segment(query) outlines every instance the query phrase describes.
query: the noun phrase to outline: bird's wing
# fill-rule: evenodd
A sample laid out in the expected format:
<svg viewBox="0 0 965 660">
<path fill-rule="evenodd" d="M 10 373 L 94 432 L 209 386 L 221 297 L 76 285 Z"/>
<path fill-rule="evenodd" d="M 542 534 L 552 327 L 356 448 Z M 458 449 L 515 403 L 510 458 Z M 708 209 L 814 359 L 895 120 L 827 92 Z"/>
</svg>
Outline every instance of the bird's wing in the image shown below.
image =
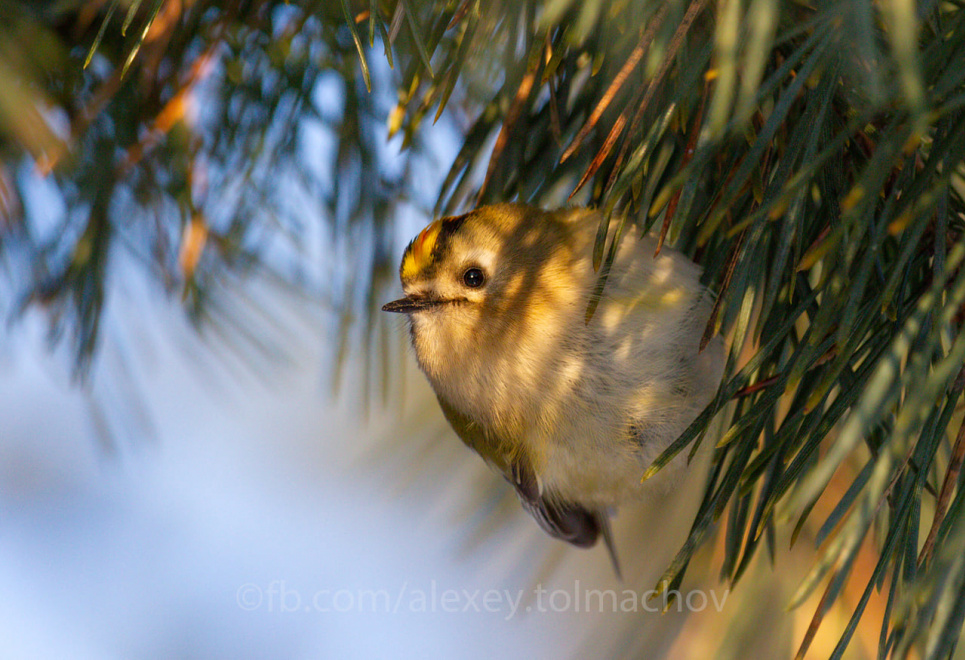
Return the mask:
<svg viewBox="0 0 965 660">
<path fill-rule="evenodd" d="M 463 442 L 477 453 L 487 462 L 509 478 L 511 470 L 511 461 L 509 448 L 503 442 L 487 433 L 483 427 L 478 424 L 469 417 L 452 406 L 446 399 L 437 395 L 440 406 L 447 421 Z"/>
<path fill-rule="evenodd" d="M 593 546 L 601 534 L 610 557 L 616 576 L 622 580 L 620 565 L 610 525 L 609 514 L 604 510 L 589 510 L 578 504 L 548 499 L 539 492 L 539 485 L 533 472 L 516 463 L 507 479 L 512 483 L 523 506 L 549 535 L 579 547 L 586 548 Z"/>
<path fill-rule="evenodd" d="M 533 472 L 518 462 L 513 464 L 510 476 L 506 475 L 507 479 L 515 488 L 524 509 L 528 511 L 548 534 L 579 547 L 590 547 L 595 544 L 600 532 L 600 515 L 590 511 L 577 504 L 553 500 L 549 499 L 539 492 L 539 485 Z"/>
<path fill-rule="evenodd" d="M 512 457 L 505 449 L 505 445 L 488 434 L 470 418 L 454 408 L 443 397 L 438 397 L 440 405 L 447 420 L 463 441 L 491 465 L 501 472 L 508 482 L 513 485 L 523 507 L 551 537 L 560 539 L 578 547 L 587 548 L 593 546 L 602 532 L 616 575 L 620 576 L 620 568 L 611 533 L 608 513 L 603 510 L 589 510 L 578 504 L 548 497 L 542 492 L 536 475 L 525 461 L 525 457 Z"/>
</svg>

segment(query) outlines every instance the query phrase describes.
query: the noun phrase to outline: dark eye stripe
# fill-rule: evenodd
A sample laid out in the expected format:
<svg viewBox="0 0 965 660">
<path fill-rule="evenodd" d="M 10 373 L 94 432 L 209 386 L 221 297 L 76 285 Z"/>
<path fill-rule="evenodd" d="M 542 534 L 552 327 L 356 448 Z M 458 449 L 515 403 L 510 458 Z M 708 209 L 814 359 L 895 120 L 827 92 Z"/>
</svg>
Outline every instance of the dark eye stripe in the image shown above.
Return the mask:
<svg viewBox="0 0 965 660">
<path fill-rule="evenodd" d="M 400 276 L 404 280 L 408 271 L 410 277 L 430 278 L 434 276 L 440 263 L 446 262 L 451 246 L 452 236 L 461 228 L 470 213 L 458 216 L 447 216 L 439 219 L 429 225 L 406 246 L 400 266 Z M 434 225 L 436 233 L 432 239 L 430 251 L 427 255 L 425 249 L 420 249 L 420 245 L 426 241 L 426 234 Z"/>
<path fill-rule="evenodd" d="M 445 261 L 448 256 L 451 249 L 452 237 L 457 233 L 464 223 L 469 214 L 465 214 L 460 216 L 450 216 L 444 217 L 439 220 L 440 224 L 439 234 L 436 241 L 435 248 L 436 254 L 440 261 Z"/>
<path fill-rule="evenodd" d="M 448 243 L 449 238 L 458 231 L 465 221 L 469 214 L 457 216 L 448 216 L 440 219 L 441 224 L 439 237 L 437 243 L 438 244 Z"/>
</svg>

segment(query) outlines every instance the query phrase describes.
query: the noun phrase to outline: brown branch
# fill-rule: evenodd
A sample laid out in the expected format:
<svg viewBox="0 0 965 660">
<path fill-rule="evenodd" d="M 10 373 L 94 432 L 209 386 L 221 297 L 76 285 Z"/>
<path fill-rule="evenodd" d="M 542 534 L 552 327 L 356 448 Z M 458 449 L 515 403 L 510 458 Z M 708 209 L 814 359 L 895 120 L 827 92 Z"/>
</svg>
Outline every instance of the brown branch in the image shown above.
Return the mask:
<svg viewBox="0 0 965 660">
<path fill-rule="evenodd" d="M 571 199 L 596 172 L 609 155 L 613 148 L 619 135 L 626 124 L 626 114 L 622 112 L 615 122 L 601 149 L 596 155 L 567 199 Z"/>
<path fill-rule="evenodd" d="M 558 147 L 562 147 L 562 133 L 559 109 L 559 102 L 557 90 L 556 77 L 552 75 L 550 66 L 553 56 L 553 49 L 551 36 L 548 30 L 545 39 L 545 54 L 543 80 L 547 83 L 550 98 L 548 104 L 550 116 L 550 128 L 555 141 Z"/>
<path fill-rule="evenodd" d="M 472 4 L 473 0 L 465 0 L 450 20 L 446 28 L 447 31 L 455 27 L 467 15 Z"/>
<path fill-rule="evenodd" d="M 526 73 L 523 77 L 513 101 L 508 111 L 493 149 L 488 166 L 486 175 L 477 197 L 477 203 L 482 203 L 485 194 L 501 157 L 509 141 L 510 135 L 523 110 L 524 106 L 530 95 L 541 63 L 540 58 L 531 56 Z"/>
<path fill-rule="evenodd" d="M 195 59 L 185 80 L 175 94 L 161 109 L 155 117 L 148 132 L 137 142 L 128 149 L 119 167 L 122 176 L 126 174 L 169 133 L 176 123 L 183 120 L 193 97 L 195 86 L 209 74 L 212 69 L 211 63 L 221 42 L 216 42 L 211 45 Z"/>
<path fill-rule="evenodd" d="M 780 375 L 770 377 L 756 383 L 750 384 L 736 392 L 733 397 L 735 399 L 744 397 L 766 388 L 780 381 L 781 377 Z"/>
<path fill-rule="evenodd" d="M 583 141 L 596 125 L 604 112 L 625 82 L 636 67 L 651 44 L 659 28 L 663 23 L 671 3 L 667 2 L 662 5 L 641 36 L 640 42 L 631 53 L 592 112 L 589 118 L 580 130 L 560 159 L 560 163 L 565 161 L 578 150 Z M 611 129 L 611 136 L 606 139 L 609 141 L 616 141 Z M 626 122 L 625 116 L 621 114 L 624 125 Z"/>
<path fill-rule="evenodd" d="M 832 603 L 827 602 L 831 589 L 842 570 L 846 568 L 849 574 L 851 570 L 851 566 L 842 566 L 839 555 L 834 572 L 817 607 L 794 660 L 803 660 L 826 613 Z M 877 516 L 885 502 L 890 500 L 891 493 L 903 473 L 911 458 L 914 451 L 914 445 L 908 452 L 901 464 L 894 474 L 878 502 L 872 515 L 871 521 Z M 857 553 L 860 546 L 853 551 Z M 846 574 L 843 579 L 848 579 Z"/>
<path fill-rule="evenodd" d="M 692 0 L 681 22 L 671 40 L 667 54 L 656 74 L 650 81 L 643 98 L 631 123 L 628 135 L 621 148 L 616 160 L 617 165 L 623 161 L 630 144 L 630 137 L 636 133 L 658 85 L 666 75 L 674 58 L 682 45 L 683 41 L 693 22 L 707 4 L 707 0 Z M 616 180 L 616 173 L 619 168 L 615 166 L 605 186 L 608 190 Z"/>
<path fill-rule="evenodd" d="M 550 118 L 550 125 L 552 133 L 557 145 L 561 146 L 562 138 L 562 134 L 559 110 L 559 104 L 557 88 L 554 78 L 549 78 L 548 85 L 550 96 L 549 104 Z"/>
<path fill-rule="evenodd" d="M 946 512 L 958 479 L 965 457 L 965 421 L 962 422 L 953 448 L 950 460 L 937 502 L 934 516 L 931 527 L 918 559 L 918 566 L 923 567 L 929 562 L 933 553 L 939 529 Z M 963 379 L 960 374 L 959 383 Z M 965 375 L 965 368 L 961 372 Z"/>
<path fill-rule="evenodd" d="M 830 603 L 827 602 L 830 596 L 831 587 L 834 582 L 833 576 L 827 586 L 816 608 L 797 653 L 793 660 L 803 660 L 807 651 L 811 644 L 823 619 L 827 609 L 830 607 Z"/>
<path fill-rule="evenodd" d="M 706 100 L 709 93 L 709 83 L 706 83 L 697 113 L 694 120 L 682 160 L 680 168 L 685 168 L 691 161 L 694 155 L 705 108 Z M 654 256 L 658 256 L 662 248 L 682 192 L 680 187 L 675 193 L 668 203 Z"/>
<path fill-rule="evenodd" d="M 704 333 L 701 339 L 699 350 L 702 352 L 714 335 L 714 329 L 723 299 L 732 279 L 744 239 L 746 235 L 746 231 L 742 231 L 732 249 L 727 268 L 726 274 L 715 302 L 710 316 L 705 327 Z"/>
</svg>

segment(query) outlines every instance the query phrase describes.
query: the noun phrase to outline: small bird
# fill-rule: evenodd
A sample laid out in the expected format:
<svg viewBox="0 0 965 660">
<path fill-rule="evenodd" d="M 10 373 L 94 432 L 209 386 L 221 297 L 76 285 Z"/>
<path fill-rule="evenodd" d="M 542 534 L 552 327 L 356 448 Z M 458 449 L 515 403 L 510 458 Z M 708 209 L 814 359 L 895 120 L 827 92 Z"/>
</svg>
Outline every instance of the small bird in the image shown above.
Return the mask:
<svg viewBox="0 0 965 660">
<path fill-rule="evenodd" d="M 399 272 L 405 297 L 383 305 L 383 311 L 407 314 L 416 358 L 437 396 L 444 415 L 461 439 L 514 486 L 523 506 L 550 535 L 580 547 L 591 547 L 602 533 L 618 575 L 619 567 L 609 527 L 609 514 L 619 503 L 644 496 L 643 471 L 686 428 L 715 395 L 723 371 L 723 346 L 717 337 L 701 352 L 698 347 L 714 300 L 699 280 L 700 268 L 680 253 L 664 247 L 657 257 L 655 239 L 626 237 L 619 246 L 594 313 L 587 319 L 587 312 L 599 275 L 593 268 L 592 255 L 601 213 L 580 207 L 549 211 L 519 204 L 497 204 L 432 222 L 406 247 Z"/>
</svg>

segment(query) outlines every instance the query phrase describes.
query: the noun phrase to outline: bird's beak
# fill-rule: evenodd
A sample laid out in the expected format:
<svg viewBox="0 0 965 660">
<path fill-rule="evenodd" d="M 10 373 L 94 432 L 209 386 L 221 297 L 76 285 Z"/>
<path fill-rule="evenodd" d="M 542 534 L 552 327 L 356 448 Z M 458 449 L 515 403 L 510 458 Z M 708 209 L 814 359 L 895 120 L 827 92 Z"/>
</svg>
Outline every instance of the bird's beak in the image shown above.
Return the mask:
<svg viewBox="0 0 965 660">
<path fill-rule="evenodd" d="M 409 296 L 404 298 L 387 303 L 382 307 L 382 311 L 397 313 L 411 313 L 427 309 L 440 304 L 445 301 L 425 296 Z"/>
</svg>

